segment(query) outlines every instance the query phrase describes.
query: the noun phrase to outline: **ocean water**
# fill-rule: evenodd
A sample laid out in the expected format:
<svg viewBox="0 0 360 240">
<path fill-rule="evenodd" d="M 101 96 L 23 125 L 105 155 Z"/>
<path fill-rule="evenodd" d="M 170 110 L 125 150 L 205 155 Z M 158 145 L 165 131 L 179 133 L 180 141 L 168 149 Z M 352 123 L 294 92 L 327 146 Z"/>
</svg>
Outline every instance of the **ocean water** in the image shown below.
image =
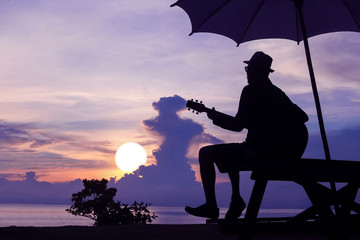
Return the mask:
<svg viewBox="0 0 360 240">
<path fill-rule="evenodd" d="M 69 205 L 55 205 L 21 204 L 0 204 L 0 227 L 19 226 L 33 226 L 37 227 L 44 226 L 92 226 L 94 222 L 86 217 L 74 216 L 64 211 L 71 206 Z M 174 207 L 152 206 L 148 208 L 150 212 L 154 212 L 159 217 L 154 220 L 153 224 L 205 224 L 205 219 L 196 217 L 189 215 L 185 212 L 183 207 Z M 293 216 L 300 212 L 302 209 L 261 209 L 259 215 L 261 217 L 284 217 Z M 227 210 L 226 208 L 220 208 L 220 217 L 224 216 Z"/>
<path fill-rule="evenodd" d="M 0 204 L 0 227 L 17 226 L 66 226 L 70 225 L 89 226 L 93 225 L 93 221 L 87 218 L 78 216 L 74 216 L 66 212 L 65 209 L 69 208 L 69 205 L 49 205 L 27 204 Z"/>
</svg>

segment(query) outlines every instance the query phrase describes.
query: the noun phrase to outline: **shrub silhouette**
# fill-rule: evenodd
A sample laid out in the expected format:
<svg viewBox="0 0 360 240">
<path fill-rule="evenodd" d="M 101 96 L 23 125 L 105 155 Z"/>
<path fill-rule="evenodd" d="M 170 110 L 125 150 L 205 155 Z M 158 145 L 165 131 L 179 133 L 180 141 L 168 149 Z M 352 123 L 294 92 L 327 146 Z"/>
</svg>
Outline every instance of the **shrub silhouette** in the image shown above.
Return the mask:
<svg viewBox="0 0 360 240">
<path fill-rule="evenodd" d="M 68 209 L 66 211 L 76 216 L 83 216 L 91 219 L 95 221 L 94 226 L 124 224 L 142 224 L 151 223 L 157 216 L 153 213 L 151 213 L 147 208 L 151 205 L 148 203 L 139 203 L 135 201 L 132 205 L 127 204 L 123 204 L 119 201 L 113 201 L 117 191 L 117 188 L 107 188 L 108 180 L 104 179 L 100 180 L 95 179 L 91 180 L 83 179 L 84 189 L 77 193 L 72 194 L 72 199 L 73 205 Z"/>
</svg>

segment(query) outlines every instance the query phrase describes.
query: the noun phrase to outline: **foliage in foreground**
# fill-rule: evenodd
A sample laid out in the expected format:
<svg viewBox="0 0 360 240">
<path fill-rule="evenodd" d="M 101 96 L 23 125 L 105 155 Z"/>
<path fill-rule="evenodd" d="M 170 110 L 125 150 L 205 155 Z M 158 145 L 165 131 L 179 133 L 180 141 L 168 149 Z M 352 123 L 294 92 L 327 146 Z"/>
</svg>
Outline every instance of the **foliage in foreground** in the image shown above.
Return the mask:
<svg viewBox="0 0 360 240">
<path fill-rule="evenodd" d="M 83 216 L 91 219 L 95 221 L 94 226 L 124 224 L 142 224 L 151 223 L 157 216 L 153 213 L 152 213 L 147 209 L 151 204 L 140 202 L 142 203 L 135 202 L 131 205 L 127 204 L 123 204 L 119 201 L 113 201 L 117 191 L 117 188 L 107 188 L 108 180 L 104 179 L 100 180 L 95 179 L 91 180 L 83 179 L 84 189 L 77 193 L 72 194 L 72 199 L 73 205 L 68 209 L 66 211 L 76 216 Z"/>
</svg>

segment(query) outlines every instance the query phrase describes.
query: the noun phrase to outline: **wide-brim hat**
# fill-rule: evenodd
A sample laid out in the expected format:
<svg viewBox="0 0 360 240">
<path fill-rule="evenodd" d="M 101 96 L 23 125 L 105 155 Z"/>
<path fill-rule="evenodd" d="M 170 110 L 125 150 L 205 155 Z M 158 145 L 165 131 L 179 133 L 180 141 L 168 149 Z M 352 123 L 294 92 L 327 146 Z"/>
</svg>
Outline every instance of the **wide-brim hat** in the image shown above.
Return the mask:
<svg viewBox="0 0 360 240">
<path fill-rule="evenodd" d="M 270 72 L 274 72 L 274 70 L 270 68 L 273 60 L 270 56 L 260 51 L 257 52 L 256 51 L 249 61 L 244 61 L 244 63 L 249 64 L 251 64 L 268 71 Z"/>
</svg>

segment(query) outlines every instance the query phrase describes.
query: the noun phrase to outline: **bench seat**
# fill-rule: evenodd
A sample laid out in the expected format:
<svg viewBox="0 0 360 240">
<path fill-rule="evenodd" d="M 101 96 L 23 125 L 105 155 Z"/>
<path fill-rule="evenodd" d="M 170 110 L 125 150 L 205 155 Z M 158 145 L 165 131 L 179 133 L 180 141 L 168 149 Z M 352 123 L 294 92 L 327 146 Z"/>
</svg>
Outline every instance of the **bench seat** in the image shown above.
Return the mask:
<svg viewBox="0 0 360 240">
<path fill-rule="evenodd" d="M 270 180 L 281 181 L 305 181 L 303 180 L 321 182 L 345 182 L 360 183 L 360 162 L 354 161 L 336 160 L 326 161 L 328 160 L 317 159 L 301 158 L 303 159 L 285 162 L 267 162 L 260 165 L 253 170 L 251 178 L 254 180 L 256 179 L 263 178 Z"/>
</svg>

